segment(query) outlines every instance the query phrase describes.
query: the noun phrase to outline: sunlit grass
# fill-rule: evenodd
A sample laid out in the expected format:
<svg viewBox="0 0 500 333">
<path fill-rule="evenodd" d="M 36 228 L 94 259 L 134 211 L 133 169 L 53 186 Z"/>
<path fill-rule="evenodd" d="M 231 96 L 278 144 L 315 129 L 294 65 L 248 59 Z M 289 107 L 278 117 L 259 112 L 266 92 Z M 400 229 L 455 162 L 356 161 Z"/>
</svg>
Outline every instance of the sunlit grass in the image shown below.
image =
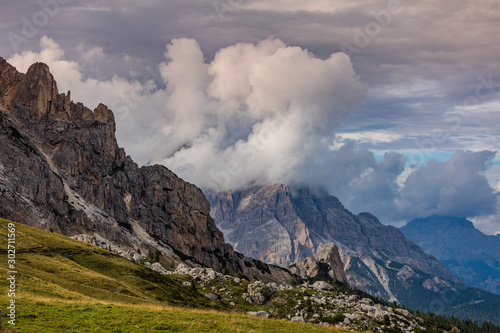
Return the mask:
<svg viewBox="0 0 500 333">
<path fill-rule="evenodd" d="M 82 301 L 56 301 L 45 299 L 20 299 L 21 327 L 28 332 L 153 332 L 157 331 L 178 332 L 332 332 L 339 331 L 309 324 L 291 322 L 282 320 L 264 319 L 234 313 L 156 305 L 138 305 L 105 303 Z"/>
<path fill-rule="evenodd" d="M 24 332 L 185 332 L 330 332 L 338 330 L 308 324 L 272 319 L 263 319 L 246 315 L 246 308 L 233 308 L 226 304 L 209 300 L 193 289 L 179 283 L 180 276 L 163 276 L 141 265 L 136 264 L 111 252 L 59 235 L 16 223 L 16 308 L 17 328 Z M 5 250 L 7 239 L 7 221 L 0 219 L 0 240 L 2 249 L 0 253 L 0 265 L 3 277 L 7 274 L 7 254 Z M 7 291 L 7 280 L 3 278 L 0 282 L 0 304 L 4 310 L 8 302 Z M 3 327 L 8 325 L 4 316 Z"/>
</svg>

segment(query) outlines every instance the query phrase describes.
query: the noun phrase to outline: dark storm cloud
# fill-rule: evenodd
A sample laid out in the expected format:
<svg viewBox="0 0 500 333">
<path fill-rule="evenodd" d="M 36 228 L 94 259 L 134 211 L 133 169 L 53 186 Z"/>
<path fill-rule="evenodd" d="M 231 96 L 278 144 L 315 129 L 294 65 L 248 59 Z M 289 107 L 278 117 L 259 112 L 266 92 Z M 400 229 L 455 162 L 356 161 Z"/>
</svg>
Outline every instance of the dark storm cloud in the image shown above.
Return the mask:
<svg viewBox="0 0 500 333">
<path fill-rule="evenodd" d="M 495 152 L 487 151 L 475 152 L 465 151 L 458 151 L 451 159 L 445 162 L 438 162 L 431 159 L 426 166 L 410 174 L 401 193 L 402 200 L 400 209 L 410 216 L 422 216 L 439 215 L 448 216 L 471 217 L 496 213 L 496 206 L 498 196 L 490 186 L 487 179 L 483 174 L 495 156 Z"/>
<path fill-rule="evenodd" d="M 368 1 L 346 3 L 339 1 L 320 1 L 315 5 L 293 1 L 277 1 L 266 5 L 258 1 L 233 1 L 234 6 L 223 13 L 223 20 L 219 16 L 213 4 L 230 2 L 223 0 L 152 1 L 143 2 L 131 1 L 88 1 L 66 0 L 67 4 L 61 5 L 60 13 L 51 18 L 46 26 L 40 28 L 40 33 L 21 49 L 35 50 L 41 36 L 46 35 L 52 38 L 66 50 L 74 49 L 81 43 L 91 46 L 103 47 L 106 55 L 113 56 L 126 53 L 152 67 L 162 61 L 163 48 L 173 38 L 185 37 L 197 39 L 208 61 L 221 48 L 241 42 L 255 43 L 270 36 L 278 38 L 291 45 L 297 45 L 309 50 L 321 58 L 328 58 L 332 52 L 341 51 L 341 44 L 356 47 L 360 51 L 352 53 L 355 69 L 363 82 L 370 84 L 408 85 L 416 77 L 423 80 L 453 81 L 440 87 L 436 93 L 442 92 L 449 98 L 458 98 L 473 89 L 477 75 L 500 74 L 500 66 L 497 61 L 500 47 L 497 42 L 498 23 L 500 19 L 499 11 L 492 1 L 467 1 L 460 5 L 447 1 L 417 1 L 401 0 L 397 9 L 390 13 L 388 23 L 379 24 L 379 30 L 369 36 L 364 32 L 376 26 L 378 16 L 381 21 L 389 10 L 387 1 Z M 11 1 L 2 15 L 1 51 L 5 58 L 12 54 L 6 35 L 10 31 L 19 32 L 23 24 L 21 17 L 30 18 L 42 8 L 36 3 L 18 2 Z M 363 41 L 362 35 L 368 38 L 368 44 L 362 48 L 357 41 Z"/>
<path fill-rule="evenodd" d="M 488 183 L 484 173 L 491 165 L 496 152 L 488 151 L 473 152 L 469 151 L 457 151 L 448 161 L 429 160 L 426 165 L 410 173 L 406 179 L 400 178 L 405 170 L 406 158 L 398 153 L 386 153 L 381 161 L 377 161 L 371 151 L 357 147 L 351 142 L 338 150 L 330 153 L 322 162 L 320 167 L 309 174 L 305 182 L 326 188 L 330 193 L 337 195 L 346 206 L 355 212 L 368 211 L 385 220 L 406 222 L 414 218 L 435 215 L 463 217 L 475 217 L 496 214 L 500 196 Z"/>
</svg>

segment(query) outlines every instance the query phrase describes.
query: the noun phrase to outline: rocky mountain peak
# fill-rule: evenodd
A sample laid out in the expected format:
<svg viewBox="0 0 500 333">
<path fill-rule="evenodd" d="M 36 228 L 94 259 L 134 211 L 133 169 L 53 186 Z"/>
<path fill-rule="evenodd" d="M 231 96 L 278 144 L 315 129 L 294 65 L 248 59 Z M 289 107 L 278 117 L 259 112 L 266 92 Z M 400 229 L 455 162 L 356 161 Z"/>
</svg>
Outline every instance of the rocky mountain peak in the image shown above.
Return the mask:
<svg viewBox="0 0 500 333">
<path fill-rule="evenodd" d="M 304 224 L 297 216 L 293 207 L 293 196 L 290 187 L 284 184 L 271 184 L 273 185 L 258 186 L 245 190 L 215 194 L 211 193 L 207 194 L 212 206 L 211 214 L 218 223 L 219 227 L 225 234 L 226 239 L 240 251 L 252 257 L 263 261 L 281 265 L 288 265 L 300 258 L 308 257 L 314 253 L 315 246 L 311 241 L 309 233 Z"/>
<path fill-rule="evenodd" d="M 0 57 L 0 103 L 3 105 L 8 105 L 16 90 L 17 89 L 12 89 L 19 84 L 23 77 L 23 74 L 19 73 L 16 68 L 11 65 L 4 59 Z"/>
<path fill-rule="evenodd" d="M 373 223 L 383 224 L 378 220 L 378 218 L 372 214 L 368 212 L 363 212 L 358 214 L 358 217 L 361 217 Z"/>
<path fill-rule="evenodd" d="M 102 123 L 110 125 L 115 126 L 115 121 L 114 116 L 112 111 L 108 109 L 108 107 L 101 103 L 100 103 L 96 109 L 94 111 L 94 120 Z"/>
<path fill-rule="evenodd" d="M 408 224 L 408 228 L 430 228 L 434 227 L 443 228 L 443 226 L 454 227 L 460 227 L 468 229 L 475 229 L 473 223 L 465 218 L 461 217 L 451 217 L 434 215 L 426 218 L 418 218 L 413 220 Z"/>
<path fill-rule="evenodd" d="M 4 87 L 8 82 L 13 80 L 16 76 L 18 76 L 23 75 L 17 71 L 15 67 L 10 64 L 2 57 L 0 57 L 0 87 Z"/>
<path fill-rule="evenodd" d="M 397 275 L 398 270 L 405 266 L 417 271 L 451 281 L 459 281 L 440 262 L 430 256 L 404 236 L 396 227 L 384 225 L 371 213 L 351 214 L 337 198 L 326 193 L 305 187 L 294 189 L 282 184 L 275 184 L 208 196 L 212 206 L 211 214 L 229 242 L 239 251 L 247 255 L 269 263 L 284 265 L 296 264 L 297 273 L 303 275 L 312 274 L 322 262 L 313 256 L 327 246 L 334 246 L 345 266 L 347 280 L 350 284 L 383 298 L 393 300 L 406 297 L 404 283 Z"/>
<path fill-rule="evenodd" d="M 19 89 L 11 102 L 13 104 L 18 104 L 23 105 L 26 109 L 35 113 L 36 115 L 36 120 L 39 120 L 47 114 L 54 112 L 58 98 L 58 92 L 57 85 L 47 65 L 43 63 L 35 63 L 29 67 L 20 84 L 20 85 L 26 89 Z"/>
</svg>

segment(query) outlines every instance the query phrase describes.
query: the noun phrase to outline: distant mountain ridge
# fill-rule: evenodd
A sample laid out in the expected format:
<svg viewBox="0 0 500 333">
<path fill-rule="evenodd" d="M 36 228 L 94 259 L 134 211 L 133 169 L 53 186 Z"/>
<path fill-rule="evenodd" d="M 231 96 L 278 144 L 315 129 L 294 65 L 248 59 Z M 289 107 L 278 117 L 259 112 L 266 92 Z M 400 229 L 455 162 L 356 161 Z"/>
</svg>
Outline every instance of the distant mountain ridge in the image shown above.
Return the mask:
<svg viewBox="0 0 500 333">
<path fill-rule="evenodd" d="M 402 274 L 390 276 L 394 270 L 397 274 L 404 266 L 406 270 L 419 271 L 442 280 L 459 282 L 439 261 L 430 256 L 409 240 L 396 227 L 382 225 L 376 217 L 369 213 L 353 214 L 346 210 L 337 198 L 327 194 L 313 194 L 306 188 L 293 191 L 289 186 L 282 184 L 255 187 L 247 190 L 214 194 L 207 194 L 212 206 L 211 214 L 229 242 L 239 251 L 251 257 L 270 263 L 282 265 L 289 265 L 314 254 L 325 244 L 334 243 L 338 246 L 341 258 L 345 266 L 348 282 L 352 285 L 369 292 L 376 296 L 390 300 L 398 300 L 405 297 L 402 286 L 405 279 Z M 393 268 L 388 267 L 392 262 Z"/>
<path fill-rule="evenodd" d="M 444 263 L 449 270 L 469 285 L 495 293 L 500 295 L 500 235 L 493 236 L 484 234 L 475 228 L 472 222 L 464 218 L 436 216 L 425 218 L 415 219 L 400 229 L 410 239 L 424 249 L 427 253 L 431 254 Z"/>
</svg>

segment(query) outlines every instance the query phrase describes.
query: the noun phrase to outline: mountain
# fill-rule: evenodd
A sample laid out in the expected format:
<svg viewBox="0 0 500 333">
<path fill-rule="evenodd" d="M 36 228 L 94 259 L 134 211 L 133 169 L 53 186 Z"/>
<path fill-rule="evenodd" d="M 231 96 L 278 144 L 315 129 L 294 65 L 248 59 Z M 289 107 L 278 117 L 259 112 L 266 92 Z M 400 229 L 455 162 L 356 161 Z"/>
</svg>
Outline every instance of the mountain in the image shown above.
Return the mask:
<svg viewBox="0 0 500 333">
<path fill-rule="evenodd" d="M 226 268 L 232 273 L 240 272 L 250 279 L 288 281 L 291 275 L 284 269 L 263 264 L 235 252 L 225 241 L 209 214 L 210 204 L 199 188 L 182 180 L 165 167 L 156 165 L 140 167 L 119 147 L 115 137 L 115 124 L 113 112 L 101 103 L 93 112 L 82 104 L 71 101 L 70 93 L 60 93 L 47 65 L 40 63 L 33 64 L 24 75 L 0 57 L 0 217 L 70 236 L 96 240 L 131 257 L 155 251 L 159 253 L 161 262 L 169 266 L 186 259 L 221 271 Z"/>
<path fill-rule="evenodd" d="M 394 281 L 389 276 L 390 267 L 421 271 L 441 279 L 457 282 L 456 278 L 438 261 L 429 255 L 405 237 L 403 233 L 391 226 L 382 225 L 373 215 L 366 213 L 355 215 L 346 210 L 338 199 L 325 193 L 313 194 L 307 189 L 301 189 L 294 192 L 286 184 L 255 187 L 248 190 L 207 195 L 212 205 L 211 214 L 229 242 L 241 253 L 268 263 L 283 265 L 289 265 L 315 254 L 321 246 L 330 243 L 337 244 L 344 264 L 349 284 L 370 292 L 376 296 L 393 301 L 399 299 L 391 285 Z M 396 280 L 402 279 L 402 272 Z"/>
<path fill-rule="evenodd" d="M 475 228 L 472 222 L 464 218 L 459 218 L 439 216 L 434 216 L 426 218 L 415 219 L 400 229 L 407 237 L 445 264 L 448 269 L 468 285 L 495 293 L 500 295 L 500 235 L 493 236 L 484 234 Z"/>
<path fill-rule="evenodd" d="M 328 262 L 323 252 L 325 248 L 334 250 L 329 256 L 334 259 L 336 249 L 343 263 L 348 284 L 378 297 L 391 301 L 398 301 L 405 306 L 462 317 L 473 317 L 479 320 L 497 320 L 500 303 L 500 296 L 465 286 L 440 262 L 411 241 L 397 228 L 381 224 L 376 217 L 369 213 L 353 214 L 344 208 L 338 199 L 324 192 L 314 193 L 305 188 L 294 190 L 283 184 L 252 187 L 246 190 L 207 194 L 212 207 L 211 214 L 229 243 L 245 255 L 270 263 L 289 266 L 292 272 L 305 276 L 312 274 L 335 275 L 331 269 L 323 265 Z M 335 247 L 327 246 L 333 243 Z"/>
</svg>

